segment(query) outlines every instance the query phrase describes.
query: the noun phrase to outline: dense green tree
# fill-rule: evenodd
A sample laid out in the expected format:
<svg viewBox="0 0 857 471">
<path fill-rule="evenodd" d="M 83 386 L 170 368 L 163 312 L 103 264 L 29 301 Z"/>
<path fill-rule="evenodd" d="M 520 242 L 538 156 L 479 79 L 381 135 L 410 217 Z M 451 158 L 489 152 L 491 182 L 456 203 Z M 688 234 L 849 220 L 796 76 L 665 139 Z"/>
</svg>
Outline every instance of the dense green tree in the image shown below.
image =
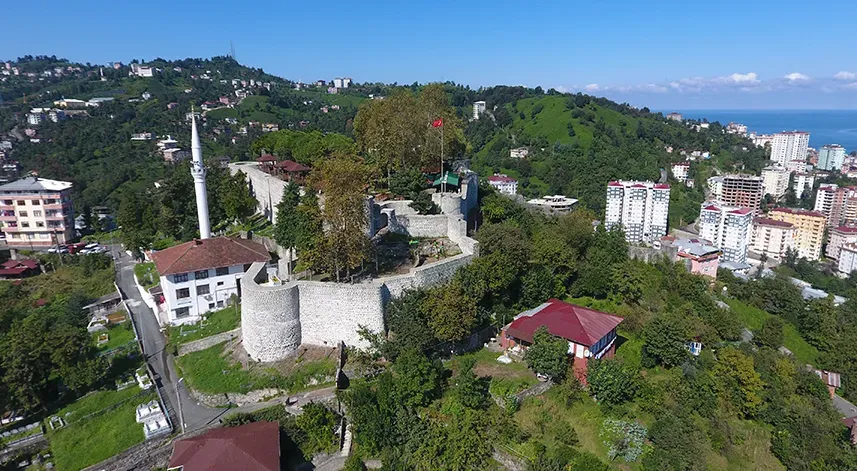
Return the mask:
<svg viewBox="0 0 857 471">
<path fill-rule="evenodd" d="M 548 376 L 553 380 L 557 382 L 561 382 L 568 369 L 568 342 L 562 338 L 554 336 L 544 327 L 540 327 L 533 335 L 533 342 L 526 351 L 524 359 L 529 367 L 534 371 Z"/>
<path fill-rule="evenodd" d="M 421 352 L 414 350 L 406 350 L 400 354 L 393 366 L 394 381 L 396 394 L 403 405 L 410 407 L 420 407 L 426 405 L 439 394 L 440 384 L 440 375 L 436 366 Z"/>
<path fill-rule="evenodd" d="M 757 412 L 763 401 L 761 394 L 764 386 L 759 374 L 754 369 L 753 359 L 740 351 L 733 348 L 727 348 L 720 351 L 713 371 L 718 380 L 719 391 L 726 401 L 731 404 L 737 411 L 745 416 L 750 417 Z"/>
<path fill-rule="evenodd" d="M 784 325 L 781 318 L 774 316 L 766 318 L 759 330 L 754 333 L 754 338 L 760 345 L 772 348 L 779 348 L 783 343 L 783 331 Z"/>
<path fill-rule="evenodd" d="M 453 341 L 465 339 L 471 332 L 477 321 L 477 311 L 475 301 L 468 296 L 456 282 L 445 286 L 434 289 L 428 293 L 421 306 L 424 310 L 429 324 L 433 330 L 436 338 L 443 341 Z"/>
<path fill-rule="evenodd" d="M 645 353 L 652 356 L 658 362 L 668 367 L 680 365 L 689 355 L 686 344 L 688 340 L 685 328 L 682 321 L 674 316 L 657 316 L 644 327 L 643 334 Z"/>
<path fill-rule="evenodd" d="M 636 372 L 619 360 L 604 359 L 590 361 L 587 376 L 587 381 L 590 393 L 601 403 L 608 407 L 614 407 L 633 399 L 637 392 L 637 377 Z"/>
</svg>

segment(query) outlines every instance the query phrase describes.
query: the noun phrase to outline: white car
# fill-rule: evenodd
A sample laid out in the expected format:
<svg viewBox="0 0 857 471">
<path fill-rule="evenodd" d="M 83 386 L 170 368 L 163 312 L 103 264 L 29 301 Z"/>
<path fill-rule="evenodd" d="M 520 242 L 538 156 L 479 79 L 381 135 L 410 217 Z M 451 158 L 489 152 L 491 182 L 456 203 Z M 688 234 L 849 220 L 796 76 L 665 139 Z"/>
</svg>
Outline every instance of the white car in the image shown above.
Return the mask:
<svg viewBox="0 0 857 471">
<path fill-rule="evenodd" d="M 97 243 L 90 243 L 86 245 L 85 244 L 84 249 L 91 250 L 99 247 L 101 246 Z"/>
<path fill-rule="evenodd" d="M 67 248 L 63 246 L 55 246 L 48 249 L 47 253 L 64 254 L 68 254 L 69 252 Z"/>
</svg>

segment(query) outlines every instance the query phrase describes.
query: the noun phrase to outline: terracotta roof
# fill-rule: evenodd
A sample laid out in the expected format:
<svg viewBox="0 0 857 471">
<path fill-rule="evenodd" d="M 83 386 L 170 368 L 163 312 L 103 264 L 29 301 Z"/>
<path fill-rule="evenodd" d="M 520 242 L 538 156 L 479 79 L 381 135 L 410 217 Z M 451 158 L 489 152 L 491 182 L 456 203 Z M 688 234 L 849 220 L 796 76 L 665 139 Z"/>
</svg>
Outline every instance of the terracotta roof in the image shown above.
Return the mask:
<svg viewBox="0 0 857 471">
<path fill-rule="evenodd" d="M 296 172 L 309 171 L 310 168 L 293 161 L 287 160 L 276 163 L 274 167 L 280 168 L 288 172 Z"/>
<path fill-rule="evenodd" d="M 244 239 L 221 237 L 207 239 L 194 240 L 166 249 L 152 253 L 152 258 L 160 275 L 164 276 L 172 274 L 186 273 L 213 268 L 240 265 L 256 262 L 266 262 L 271 258 L 265 247 L 258 243 Z"/>
<path fill-rule="evenodd" d="M 703 210 L 716 211 L 720 211 L 720 209 L 718 206 L 714 205 L 709 205 L 705 207 L 704 206 Z"/>
<path fill-rule="evenodd" d="M 748 214 L 753 212 L 753 210 L 749 208 L 738 208 L 740 209 L 736 209 L 729 211 L 729 213 L 734 214 L 739 214 L 743 215 Z"/>
<path fill-rule="evenodd" d="M 857 227 L 849 226 L 843 226 L 833 229 L 833 231 L 843 233 L 853 234 L 857 233 Z"/>
<path fill-rule="evenodd" d="M 668 189 L 671 187 L 667 184 L 656 184 L 652 187 L 655 189 Z"/>
<path fill-rule="evenodd" d="M 623 318 L 602 312 L 571 304 L 553 298 L 537 308 L 520 314 L 507 328 L 507 335 L 529 342 L 533 342 L 533 335 L 540 327 L 545 326 L 551 334 L 582 345 L 590 347 L 596 343 L 622 322 Z"/>
<path fill-rule="evenodd" d="M 168 467 L 172 468 L 182 466 L 183 471 L 280 471 L 280 448 L 279 425 L 275 422 L 256 422 L 236 427 L 216 428 L 202 435 L 176 442 Z"/>
<path fill-rule="evenodd" d="M 780 221 L 768 218 L 761 217 L 754 219 L 754 223 L 761 225 L 773 226 L 790 228 L 793 227 L 793 224 L 784 221 Z"/>
<path fill-rule="evenodd" d="M 262 156 L 257 159 L 258 162 L 275 162 L 278 160 L 275 156 L 268 154 Z"/>
<path fill-rule="evenodd" d="M 608 184 L 608 186 L 615 186 L 622 187 L 623 185 L 618 181 L 610 181 Z"/>
<path fill-rule="evenodd" d="M 823 213 L 816 211 L 807 210 L 803 209 L 791 208 L 775 208 L 770 212 L 777 212 L 815 217 L 827 217 Z"/>
<path fill-rule="evenodd" d="M 497 182 L 516 182 L 518 181 L 514 178 L 506 176 L 495 175 L 493 176 L 487 177 L 488 181 Z"/>
</svg>

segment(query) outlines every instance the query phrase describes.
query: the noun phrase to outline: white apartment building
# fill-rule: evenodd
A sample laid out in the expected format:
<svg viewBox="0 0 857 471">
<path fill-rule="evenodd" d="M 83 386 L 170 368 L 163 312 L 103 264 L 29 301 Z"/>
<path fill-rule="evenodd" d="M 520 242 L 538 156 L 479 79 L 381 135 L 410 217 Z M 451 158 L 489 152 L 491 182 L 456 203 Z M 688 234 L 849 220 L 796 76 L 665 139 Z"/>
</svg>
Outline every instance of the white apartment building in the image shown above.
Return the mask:
<svg viewBox="0 0 857 471">
<path fill-rule="evenodd" d="M 149 78 L 154 76 L 155 69 L 150 66 L 144 66 L 136 64 L 131 64 L 131 70 L 130 75 L 135 75 L 139 77 Z"/>
<path fill-rule="evenodd" d="M 687 181 L 690 167 L 690 162 L 686 161 L 681 162 L 673 163 L 671 168 L 673 176 L 676 180 L 683 183 Z"/>
<path fill-rule="evenodd" d="M 779 221 L 768 218 L 759 217 L 753 221 L 753 230 L 749 250 L 761 255 L 767 255 L 769 259 L 779 260 L 783 258 L 787 249 L 794 247 L 796 230 L 793 224 L 783 221 Z"/>
<path fill-rule="evenodd" d="M 511 158 L 522 159 L 526 159 L 528 155 L 529 151 L 527 147 L 520 147 L 518 148 L 510 149 L 510 156 Z"/>
<path fill-rule="evenodd" d="M 776 199 L 782 198 L 788 190 L 790 171 L 786 168 L 780 165 L 773 165 L 763 169 L 761 173 L 763 183 L 764 193 L 767 195 L 771 195 Z"/>
<path fill-rule="evenodd" d="M 846 152 L 844 148 L 836 144 L 822 146 L 818 153 L 818 168 L 824 170 L 841 170 L 845 159 Z"/>
<path fill-rule="evenodd" d="M 657 184 L 650 181 L 643 182 L 637 181 L 610 181 L 607 187 L 607 197 L 605 226 L 608 230 L 616 226 L 621 226 L 625 233 L 626 240 L 630 243 L 646 243 L 651 244 L 666 235 L 668 227 L 667 222 L 669 205 L 670 187 L 665 184 Z"/>
<path fill-rule="evenodd" d="M 163 250 L 152 253 L 152 259 L 159 273 L 169 323 L 174 325 L 197 322 L 207 312 L 224 308 L 233 294 L 240 297 L 240 279 L 253 262 L 268 262 L 271 257 L 263 245 L 249 240 L 224 237 L 218 237 L 191 241 Z"/>
<path fill-rule="evenodd" d="M 27 115 L 27 121 L 28 125 L 35 126 L 40 124 L 47 119 L 47 113 L 50 109 L 42 108 L 33 108 Z"/>
<path fill-rule="evenodd" d="M 775 133 L 772 144 L 770 160 L 785 166 L 792 160 L 805 160 L 807 156 L 808 146 L 810 134 L 806 132 L 796 131 L 790 132 Z"/>
<path fill-rule="evenodd" d="M 71 195 L 72 183 L 33 177 L 25 178 L 0 186 L 0 219 L 7 244 L 14 248 L 48 248 L 54 245 L 71 242 L 75 234 L 74 227 L 74 219 Z"/>
<path fill-rule="evenodd" d="M 680 113 L 676 112 L 672 112 L 666 115 L 667 119 L 679 122 L 683 122 L 683 115 Z"/>
<path fill-rule="evenodd" d="M 333 80 L 334 88 L 340 89 L 338 88 L 343 88 L 343 79 L 341 78 L 336 78 Z"/>
<path fill-rule="evenodd" d="M 722 195 L 724 178 L 721 176 L 713 176 L 707 179 L 707 185 L 712 198 L 715 199 L 719 199 Z"/>
<path fill-rule="evenodd" d="M 504 174 L 494 174 L 493 176 L 486 178 L 490 186 L 491 186 L 502 194 L 513 196 L 517 194 L 518 181 L 514 178 L 508 176 Z"/>
<path fill-rule="evenodd" d="M 814 178 L 813 174 L 804 172 L 798 172 L 793 174 L 792 187 L 795 194 L 796 198 L 800 199 L 805 192 L 810 192 L 814 185 Z"/>
<path fill-rule="evenodd" d="M 486 101 L 477 101 L 473 103 L 473 119 L 478 120 L 481 115 L 486 111 Z"/>
<path fill-rule="evenodd" d="M 700 238 L 710 241 L 723 252 L 723 260 L 738 263 L 746 263 L 748 247 L 752 236 L 752 229 L 751 224 L 754 212 L 748 208 L 733 207 L 722 205 L 718 202 L 707 202 L 702 204 L 700 215 L 697 226 L 699 231 Z"/>
<path fill-rule="evenodd" d="M 839 187 L 835 184 L 827 184 L 820 186 L 816 194 L 816 200 L 814 210 L 823 213 L 827 219 L 827 227 L 836 227 L 857 222 L 857 187 Z"/>
<path fill-rule="evenodd" d="M 838 271 L 840 277 L 847 277 L 851 273 L 857 269 L 857 244 L 849 244 L 842 247 L 838 261 Z"/>
<path fill-rule="evenodd" d="M 808 166 L 806 160 L 792 160 L 787 163 L 786 168 L 791 172 L 805 172 L 808 170 Z"/>
<path fill-rule="evenodd" d="M 760 134 L 756 135 L 751 133 L 750 139 L 752 139 L 754 144 L 758 147 L 764 147 L 768 145 L 772 145 L 774 138 L 774 134 Z"/>
<path fill-rule="evenodd" d="M 842 247 L 848 244 L 852 244 L 857 243 L 857 227 L 845 226 L 834 228 L 829 230 L 828 242 L 825 251 L 825 257 L 837 260 L 839 259 Z"/>
</svg>

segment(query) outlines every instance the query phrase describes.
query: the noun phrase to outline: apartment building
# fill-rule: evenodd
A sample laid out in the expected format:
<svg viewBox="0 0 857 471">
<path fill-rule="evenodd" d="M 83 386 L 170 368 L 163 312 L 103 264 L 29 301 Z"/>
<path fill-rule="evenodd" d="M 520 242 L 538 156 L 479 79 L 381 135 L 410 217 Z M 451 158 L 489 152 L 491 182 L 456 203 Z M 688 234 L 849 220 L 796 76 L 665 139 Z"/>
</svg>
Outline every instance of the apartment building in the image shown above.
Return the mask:
<svg viewBox="0 0 857 471">
<path fill-rule="evenodd" d="M 473 119 L 478 120 L 481 115 L 486 111 L 486 101 L 477 101 L 473 103 Z"/>
<path fill-rule="evenodd" d="M 764 191 L 763 178 L 759 176 L 743 175 L 724 175 L 722 179 L 720 194 L 717 198 L 723 205 L 728 206 L 744 208 L 750 208 L 753 212 L 754 216 L 758 214 L 759 208 L 764 195 Z"/>
<path fill-rule="evenodd" d="M 673 163 L 671 168 L 673 176 L 676 180 L 683 183 L 687 181 L 689 173 L 690 163 L 689 161 L 683 161 L 681 162 Z"/>
<path fill-rule="evenodd" d="M 857 223 L 857 187 L 840 187 L 834 184 L 826 184 L 819 187 L 816 194 L 816 199 L 814 210 L 823 213 L 827 219 L 827 227 L 837 227 L 848 224 Z"/>
<path fill-rule="evenodd" d="M 857 270 L 857 244 L 847 244 L 843 246 L 842 245 L 837 265 L 839 277 L 848 277 L 853 271 Z"/>
<path fill-rule="evenodd" d="M 518 181 L 514 178 L 508 176 L 504 174 L 495 174 L 492 176 L 487 178 L 489 185 L 501 193 L 506 195 L 513 196 L 517 194 Z"/>
<path fill-rule="evenodd" d="M 746 263 L 748 248 L 752 234 L 752 209 L 724 205 L 718 201 L 702 203 L 700 215 L 697 226 L 701 238 L 712 242 L 714 246 L 722 250 L 722 260 L 737 263 Z"/>
<path fill-rule="evenodd" d="M 799 160 L 792 160 L 787 163 L 786 168 L 791 172 L 806 172 L 809 166 L 805 159 Z"/>
<path fill-rule="evenodd" d="M 783 166 L 787 166 L 787 163 L 793 160 L 806 160 L 810 134 L 806 132 L 796 131 L 786 132 L 776 133 L 771 144 L 771 160 Z"/>
<path fill-rule="evenodd" d="M 828 242 L 825 251 L 825 257 L 838 260 L 840 256 L 840 252 L 843 246 L 849 244 L 857 243 L 857 227 L 851 226 L 843 226 L 835 228 L 829 230 Z"/>
<path fill-rule="evenodd" d="M 786 168 L 780 165 L 773 165 L 763 169 L 761 173 L 763 182 L 764 194 L 773 196 L 776 200 L 782 198 L 788 190 L 788 186 L 790 178 L 790 171 Z"/>
<path fill-rule="evenodd" d="M 845 158 L 846 151 L 842 146 L 835 144 L 822 146 L 818 153 L 818 168 L 825 170 L 839 170 L 842 168 Z"/>
<path fill-rule="evenodd" d="M 800 172 L 793 173 L 792 184 L 792 188 L 795 194 L 796 198 L 800 199 L 803 196 L 804 192 L 811 192 L 814 185 L 814 176 L 812 173 Z"/>
<path fill-rule="evenodd" d="M 670 189 L 669 185 L 663 184 L 657 184 L 650 181 L 643 182 L 637 181 L 610 181 L 607 187 L 607 200 L 605 225 L 608 230 L 616 226 L 621 226 L 629 243 L 651 243 L 666 235 L 668 227 L 667 223 Z"/>
<path fill-rule="evenodd" d="M 54 245 L 70 242 L 74 236 L 74 219 L 71 195 L 72 183 L 33 177 L 27 177 L 22 179 L 0 186 L 0 219 L 7 244 L 14 248 L 48 248 Z"/>
<path fill-rule="evenodd" d="M 793 224 L 768 218 L 760 217 L 753 220 L 753 229 L 750 247 L 750 250 L 760 255 L 767 255 L 768 258 L 776 260 L 782 259 L 787 249 L 793 247 L 795 243 L 795 239 L 796 229 Z"/>
<path fill-rule="evenodd" d="M 785 208 L 776 208 L 768 213 L 767 217 L 774 220 L 787 222 L 792 224 L 796 228 L 794 249 L 798 251 L 798 256 L 810 260 L 818 260 L 821 256 L 821 250 L 826 221 L 825 215 L 820 212 L 801 209 Z"/>
</svg>

